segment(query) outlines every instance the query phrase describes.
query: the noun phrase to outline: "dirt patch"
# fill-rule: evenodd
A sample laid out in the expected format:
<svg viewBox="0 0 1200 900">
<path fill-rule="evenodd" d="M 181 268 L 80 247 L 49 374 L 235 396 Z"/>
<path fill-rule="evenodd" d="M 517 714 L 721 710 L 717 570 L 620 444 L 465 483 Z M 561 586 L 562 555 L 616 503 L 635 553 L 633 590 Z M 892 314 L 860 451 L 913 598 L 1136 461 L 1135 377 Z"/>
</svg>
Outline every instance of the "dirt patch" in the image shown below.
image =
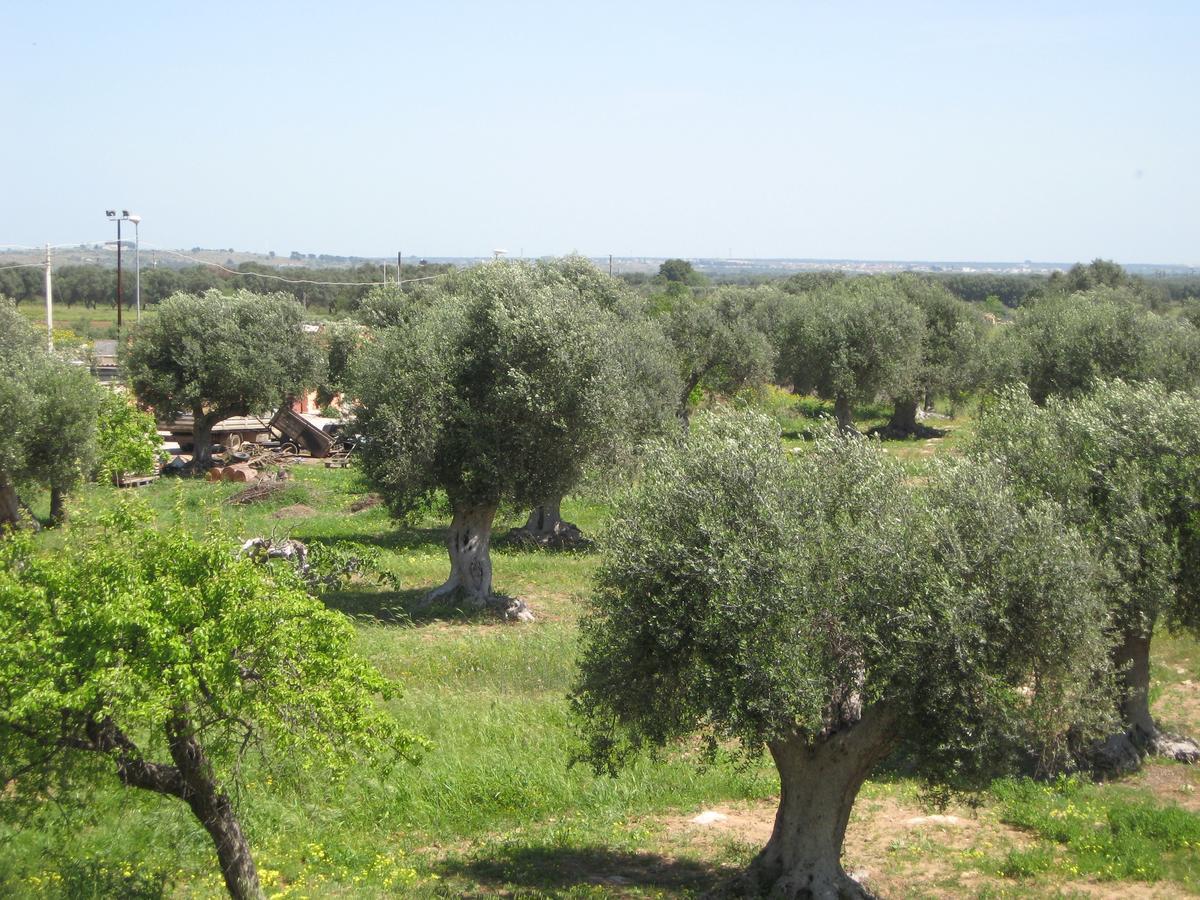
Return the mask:
<svg viewBox="0 0 1200 900">
<path fill-rule="evenodd" d="M 1191 811 L 1200 813 L 1200 772 L 1195 766 L 1150 759 L 1135 776 L 1120 783 L 1148 791 L 1158 800 L 1167 804 L 1175 804 Z"/>
<path fill-rule="evenodd" d="M 287 486 L 285 482 L 278 480 L 270 480 L 256 483 L 250 485 L 227 498 L 225 502 L 232 505 L 246 505 L 264 501 L 279 493 Z"/>
<path fill-rule="evenodd" d="M 1074 896 L 1115 900 L 1119 898 L 1163 898 L 1179 896 L 1180 885 L 1170 883 L 1102 882 L 1089 879 L 1044 881 L 1004 878 L 995 869 L 1009 850 L 1031 848 L 1036 842 L 1030 835 L 1001 823 L 991 811 L 955 806 L 934 813 L 913 800 L 869 788 L 856 804 L 847 831 L 843 862 L 847 871 L 881 897 L 952 897 L 1000 894 Z M 738 858 L 744 866 L 771 836 L 777 803 L 775 799 L 745 805 L 720 805 L 661 820 L 667 839 L 676 851 L 685 846 L 707 858 Z M 1182 765 L 1159 764 L 1147 768 L 1141 777 L 1148 789 L 1165 792 L 1177 801 L 1180 787 L 1198 773 Z M 1194 802 L 1197 796 L 1184 791 Z"/>
<path fill-rule="evenodd" d="M 372 493 L 356 500 L 350 504 L 348 508 L 351 513 L 355 513 L 371 509 L 378 506 L 383 503 L 383 499 L 380 495 Z"/>
<path fill-rule="evenodd" d="M 289 506 L 280 508 L 273 514 L 273 518 L 278 519 L 307 518 L 318 515 L 318 511 L 305 504 L 294 504 Z"/>
<path fill-rule="evenodd" d="M 1164 685 L 1160 696 L 1154 705 L 1153 712 L 1161 728 L 1193 737 L 1197 737 L 1200 732 L 1200 684 L 1190 678 L 1182 681 Z"/>
</svg>

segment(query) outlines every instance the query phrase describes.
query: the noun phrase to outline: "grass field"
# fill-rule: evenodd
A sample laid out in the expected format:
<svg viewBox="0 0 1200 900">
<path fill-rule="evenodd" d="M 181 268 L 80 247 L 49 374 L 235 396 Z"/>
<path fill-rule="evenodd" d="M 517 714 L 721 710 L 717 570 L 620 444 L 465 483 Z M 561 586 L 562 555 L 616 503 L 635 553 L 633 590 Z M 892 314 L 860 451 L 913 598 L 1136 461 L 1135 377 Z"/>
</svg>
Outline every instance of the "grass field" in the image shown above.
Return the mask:
<svg viewBox="0 0 1200 900">
<path fill-rule="evenodd" d="M 385 777 L 365 768 L 339 784 L 322 772 L 291 771 L 286 758 L 254 769 L 238 801 L 268 894 L 279 897 L 682 897 L 701 892 L 749 861 L 770 833 L 777 785 L 770 765 L 698 767 L 694 746 L 683 746 L 659 760 L 644 760 L 614 780 L 570 764 L 574 746 L 566 698 L 572 682 L 578 619 L 597 559 L 593 553 L 554 553 L 499 546 L 494 552 L 496 588 L 529 601 L 539 621 L 519 626 L 453 613 L 413 615 L 414 600 L 444 578 L 447 567 L 436 510 L 413 526 L 397 527 L 379 505 L 352 513 L 349 506 L 364 495 L 352 472 L 301 464 L 286 491 L 246 508 L 223 503 L 239 486 L 163 480 L 139 492 L 163 521 L 200 529 L 221 522 L 233 537 L 272 533 L 311 542 L 353 540 L 380 547 L 397 591 L 360 584 L 327 600 L 356 618 L 361 652 L 404 685 L 404 696 L 389 705 L 396 717 L 435 744 L 420 765 L 397 768 Z M 1167 897 L 1200 892 L 1200 775 L 1176 763 L 1151 762 L 1137 777 L 1109 784 L 1000 782 L 973 803 L 935 810 L 923 804 L 918 784 L 884 777 L 867 784 L 850 825 L 845 864 L 884 896 L 1036 896 Z M 223 892 L 208 839 L 180 803 L 115 786 L 115 782 L 79 804 L 48 805 L 32 821 L 0 826 L 0 897 L 220 897 Z M 1200 733 L 1200 647 L 1190 639 L 1163 637 L 1156 641 L 1156 712 L 1171 728 Z M 966 417 L 950 421 L 944 438 L 884 444 L 916 470 L 970 429 Z M 590 532 L 604 526 L 606 507 L 577 498 L 564 504 L 564 514 Z M 113 489 L 89 485 L 76 501 L 76 511 L 113 503 Z M 41 537 L 49 550 L 62 538 L 52 530 Z M 717 813 L 707 825 L 692 821 L 704 810 Z M 515 510 L 499 529 L 519 523 Z"/>
</svg>

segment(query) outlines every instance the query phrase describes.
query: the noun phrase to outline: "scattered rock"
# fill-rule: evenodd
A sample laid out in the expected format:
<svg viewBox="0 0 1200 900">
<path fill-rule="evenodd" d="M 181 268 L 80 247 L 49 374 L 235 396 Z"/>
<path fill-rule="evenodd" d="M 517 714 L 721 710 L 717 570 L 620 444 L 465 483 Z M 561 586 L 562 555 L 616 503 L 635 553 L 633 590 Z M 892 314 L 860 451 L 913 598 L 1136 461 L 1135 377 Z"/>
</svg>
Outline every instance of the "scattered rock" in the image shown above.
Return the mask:
<svg viewBox="0 0 1200 900">
<path fill-rule="evenodd" d="M 1160 731 L 1149 743 L 1148 749 L 1152 754 L 1173 759 L 1180 762 L 1194 764 L 1200 761 L 1200 747 L 1195 742 L 1188 738 Z"/>
<path fill-rule="evenodd" d="M 519 599 L 498 596 L 493 598 L 489 605 L 497 611 L 503 620 L 527 623 L 535 621 L 535 616 L 524 601 Z"/>
<path fill-rule="evenodd" d="M 552 528 L 540 531 L 531 530 L 525 527 L 514 529 L 508 533 L 507 538 L 515 544 L 555 550 L 587 549 L 591 543 L 573 523 L 559 520 Z"/>
</svg>

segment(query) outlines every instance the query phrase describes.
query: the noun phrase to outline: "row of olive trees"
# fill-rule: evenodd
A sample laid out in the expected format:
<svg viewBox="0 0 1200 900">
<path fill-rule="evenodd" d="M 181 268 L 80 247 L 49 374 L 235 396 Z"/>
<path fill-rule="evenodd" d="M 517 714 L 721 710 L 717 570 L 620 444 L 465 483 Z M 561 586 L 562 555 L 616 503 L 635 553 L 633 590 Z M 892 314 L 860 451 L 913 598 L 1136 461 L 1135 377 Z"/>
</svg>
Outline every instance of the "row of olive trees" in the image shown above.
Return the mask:
<svg viewBox="0 0 1200 900">
<path fill-rule="evenodd" d="M 746 348 L 762 350 L 758 371 L 770 370 L 770 329 L 788 318 L 769 290 L 677 296 L 669 308 L 648 311 L 585 264 L 570 260 L 551 266 L 489 264 L 414 297 L 375 297 L 376 327 L 347 348 L 343 376 L 359 403 L 365 473 L 400 515 L 413 511 L 439 490 L 451 501 L 450 579 L 437 593 L 482 606 L 493 604 L 488 546 L 498 504 L 545 508 L 572 487 L 588 464 L 608 463 L 657 434 L 656 448 L 613 525 L 587 636 L 577 709 L 589 723 L 591 759 L 601 766 L 704 725 L 714 742 L 740 737 L 750 753 L 766 744 L 779 767 L 784 790 L 775 834 L 747 880 L 788 895 L 853 889 L 837 859 L 856 789 L 885 754 L 901 748 L 931 779 L 964 783 L 1032 762 L 1051 769 L 1080 752 L 1080 742 L 1113 729 L 1119 706 L 1132 744 L 1185 754 L 1158 734 L 1145 704 L 1145 660 L 1156 619 L 1190 628 L 1191 537 L 1195 399 L 1153 386 L 1105 388 L 1094 397 L 1039 406 L 1017 396 L 991 410 L 967 462 L 946 466 L 920 490 L 876 449 L 831 435 L 797 463 L 785 460 L 773 425 L 757 418 L 706 417 L 688 434 L 671 424 L 694 390 L 734 385 L 747 378 Z M 305 720 L 307 681 L 292 681 L 282 700 L 252 658 L 276 674 L 304 669 L 252 611 L 221 626 L 228 640 L 201 664 L 186 640 L 137 677 L 170 663 L 185 674 L 127 725 L 106 721 L 103 690 L 63 698 L 18 675 L 20 654 L 63 639 L 55 628 L 30 639 L 27 613 L 4 626 L 14 635 L 13 682 L 48 699 L 44 709 L 13 694 L 6 738 L 40 772 L 45 748 L 108 754 L 125 782 L 184 798 L 212 834 L 231 892 L 253 897 L 258 881 L 212 760 L 239 758 L 232 735 L 251 740 L 279 702 L 281 721 Z M 313 370 L 313 349 L 279 300 L 175 297 L 161 326 L 142 326 L 128 352 L 135 384 L 163 390 L 161 403 L 182 408 L 191 388 L 198 417 L 259 402 L 255 383 L 274 394 Z M 171 595 L 246 577 L 216 541 L 205 549 L 172 544 L 143 559 L 92 547 L 77 571 L 19 563 L 11 591 L 29 608 L 54 608 L 65 586 L 82 580 L 97 602 L 119 602 L 87 580 L 107 553 L 146 616 L 220 616 L 240 606 L 172 604 Z M 412 741 L 367 718 L 318 728 L 329 740 L 409 747 Z M 294 650 L 319 670 L 343 651 L 303 639 Z M 202 711 L 232 709 L 249 688 L 264 704 L 209 724 Z M 221 691 L 191 696 L 195 666 L 222 674 Z M 148 731 L 173 761 L 153 764 L 132 733 Z M 91 655 L 128 652 L 123 624 Z M 740 348 L 712 364 L 706 348 Z M 147 592 L 124 565 L 162 586 Z M 236 591 L 238 602 L 257 602 L 259 588 Z M 163 579 L 167 555 L 183 569 Z M 367 694 L 382 684 L 357 675 Z M 199 374 L 222 365 L 225 380 Z"/>
<path fill-rule="evenodd" d="M 727 395 L 774 377 L 832 400 L 839 428 L 851 430 L 853 404 L 884 397 L 895 406 L 885 434 L 903 436 L 919 432 L 918 413 L 935 395 L 959 399 L 973 389 L 1010 382 L 1026 382 L 1035 400 L 1084 390 L 1098 378 L 1155 379 L 1175 388 L 1193 384 L 1200 367 L 1200 339 L 1190 322 L 1161 318 L 1113 289 L 1046 297 L 1022 310 L 1014 324 L 989 329 L 976 311 L 928 279 L 913 277 L 815 280 L 787 291 L 772 287 L 689 289 L 643 298 L 579 257 L 539 264 L 493 263 L 467 270 L 413 291 L 375 290 L 360 305 L 361 326 L 337 325 L 328 331 L 326 362 L 301 327 L 301 310 L 285 296 L 246 293 L 172 297 L 136 333 L 124 357 L 134 390 L 161 415 L 191 412 L 195 423 L 195 461 L 202 467 L 211 455 L 211 429 L 221 418 L 266 410 L 303 385 L 321 384 L 326 395 L 345 390 L 357 401 L 358 428 L 367 438 L 361 457 L 366 476 L 398 515 L 410 514 L 441 493 L 449 499 L 451 576 L 435 596 L 464 595 L 472 605 L 487 605 L 492 597 L 490 547 L 492 524 L 502 504 L 532 509 L 522 535 L 541 543 L 556 543 L 578 532 L 561 518 L 561 501 L 590 468 L 631 468 L 640 442 L 671 429 L 672 413 L 686 422 L 701 393 Z"/>
<path fill-rule="evenodd" d="M 974 391 L 1023 382 L 1039 404 L 1051 396 L 1075 396 L 1103 379 L 1154 380 L 1174 389 L 1200 384 L 1200 332 L 1189 320 L 1158 315 L 1146 307 L 1134 289 L 1123 283 L 1070 292 L 1050 291 L 1022 306 L 1011 323 L 988 327 L 976 308 L 951 296 L 938 282 L 913 276 L 839 280 L 787 299 L 773 326 L 777 376 L 800 392 L 811 391 L 834 402 L 839 428 L 852 429 L 852 405 L 882 398 L 894 404 L 894 412 L 883 433 L 903 437 L 920 431 L 917 412 L 937 395 L 957 400 Z"/>
</svg>

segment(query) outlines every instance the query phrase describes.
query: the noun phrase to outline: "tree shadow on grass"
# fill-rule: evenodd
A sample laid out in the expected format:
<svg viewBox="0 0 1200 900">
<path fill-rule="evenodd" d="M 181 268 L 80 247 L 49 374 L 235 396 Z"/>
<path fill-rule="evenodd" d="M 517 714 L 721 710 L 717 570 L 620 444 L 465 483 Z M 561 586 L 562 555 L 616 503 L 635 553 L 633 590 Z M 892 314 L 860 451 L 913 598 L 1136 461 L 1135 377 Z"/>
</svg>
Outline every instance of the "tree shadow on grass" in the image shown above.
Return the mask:
<svg viewBox="0 0 1200 900">
<path fill-rule="evenodd" d="M 445 527 L 431 528 L 396 528 L 379 531 L 367 531 L 355 533 L 304 535 L 302 528 L 296 530 L 295 536 L 306 543 L 335 544 L 341 542 L 353 542 L 399 553 L 421 549 L 435 548 L 444 551 L 446 544 L 446 531 Z"/>
<path fill-rule="evenodd" d="M 701 892 L 718 884 L 734 874 L 732 870 L 695 860 L 671 858 L 652 853 L 619 851 L 601 846 L 570 847 L 534 846 L 517 848 L 485 848 L 486 856 L 445 860 L 439 865 L 443 876 L 458 876 L 490 889 L 506 886 L 523 890 L 555 892 L 578 886 L 596 885 L 609 887 L 616 895 L 635 888 L 670 889 Z"/>
<path fill-rule="evenodd" d="M 354 618 L 381 623 L 418 626 L 439 622 L 462 624 L 505 624 L 495 611 L 488 609 L 465 609 L 450 600 L 427 603 L 426 598 L 435 585 L 420 588 L 392 590 L 355 589 L 354 585 L 347 589 L 327 593 L 321 598 L 327 607 L 340 611 Z"/>
</svg>

